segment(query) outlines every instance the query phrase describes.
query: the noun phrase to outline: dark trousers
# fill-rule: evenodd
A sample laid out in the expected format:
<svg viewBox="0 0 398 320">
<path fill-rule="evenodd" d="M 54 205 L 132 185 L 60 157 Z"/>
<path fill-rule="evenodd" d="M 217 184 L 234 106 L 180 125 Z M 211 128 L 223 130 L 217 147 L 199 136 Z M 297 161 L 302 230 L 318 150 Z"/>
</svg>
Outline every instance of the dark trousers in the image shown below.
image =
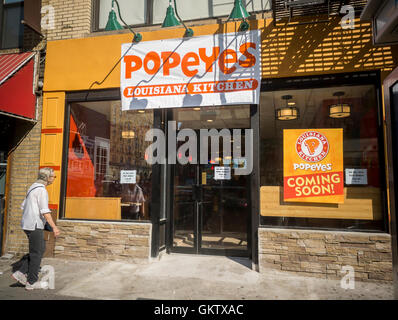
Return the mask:
<svg viewBox="0 0 398 320">
<path fill-rule="evenodd" d="M 18 270 L 24 274 L 28 274 L 27 281 L 31 284 L 35 283 L 38 279 L 38 275 L 42 258 L 45 251 L 44 230 L 36 228 L 34 231 L 30 231 L 24 230 L 28 238 L 29 242 L 29 254 L 26 258 L 22 260 L 22 263 Z"/>
</svg>

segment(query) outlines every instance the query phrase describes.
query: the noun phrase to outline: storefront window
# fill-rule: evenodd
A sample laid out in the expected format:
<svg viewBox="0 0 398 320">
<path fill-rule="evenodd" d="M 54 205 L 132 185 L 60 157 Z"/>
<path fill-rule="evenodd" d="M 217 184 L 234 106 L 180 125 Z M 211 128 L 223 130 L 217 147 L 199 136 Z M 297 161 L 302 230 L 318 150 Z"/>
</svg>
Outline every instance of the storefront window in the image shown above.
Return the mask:
<svg viewBox="0 0 398 320">
<path fill-rule="evenodd" d="M 1 40 L 0 45 L 0 49 L 17 48 L 22 46 L 23 38 L 23 26 L 20 21 L 23 20 L 24 14 L 24 1 L 20 0 L 5 0 L 0 2 L 0 23 L 1 27 L 0 38 Z"/>
<path fill-rule="evenodd" d="M 120 7 L 122 19 L 129 25 L 151 25 L 162 24 L 165 18 L 167 8 L 169 5 L 169 0 L 118 0 Z M 185 21 L 190 20 L 213 18 L 223 16 L 227 16 L 231 13 L 234 4 L 234 0 L 192 0 L 186 1 L 176 0 L 178 15 Z M 96 0 L 95 3 L 95 25 L 94 29 L 99 30 L 104 30 L 109 17 L 109 13 L 111 9 L 112 0 Z M 271 0 L 243 0 L 242 2 L 248 12 L 261 12 L 270 10 L 271 6 Z M 119 23 L 121 21 L 118 16 Z M 174 6 L 174 1 L 171 2 Z"/>
<path fill-rule="evenodd" d="M 376 96 L 376 89 L 374 85 L 362 85 L 340 86 L 337 85 L 325 88 L 315 88 L 262 92 L 260 108 L 260 138 L 261 156 L 260 160 L 261 180 L 261 225 L 277 225 L 289 227 L 355 229 L 379 230 L 384 228 L 383 218 L 384 210 L 384 202 L 383 193 L 385 189 L 382 176 L 384 167 L 379 139 L 378 102 Z M 327 129 L 329 128 L 343 128 L 343 151 L 344 203 L 322 203 L 319 199 L 315 202 L 284 202 L 284 142 L 283 137 L 285 129 Z M 290 120 L 278 120 L 285 118 L 280 114 L 284 107 L 290 107 Z M 353 179 L 347 177 L 353 172 L 360 173 Z M 337 110 L 330 107 L 344 105 L 343 109 Z M 335 111 L 340 112 L 336 117 Z"/>
<path fill-rule="evenodd" d="M 145 161 L 145 151 L 150 143 L 145 141 L 145 132 L 153 127 L 153 111 L 121 111 L 121 101 L 102 101 L 100 102 L 92 102 L 70 103 L 69 145 L 67 163 L 67 177 L 65 207 L 65 218 L 109 220 L 149 220 L 151 215 L 152 167 Z"/>
</svg>

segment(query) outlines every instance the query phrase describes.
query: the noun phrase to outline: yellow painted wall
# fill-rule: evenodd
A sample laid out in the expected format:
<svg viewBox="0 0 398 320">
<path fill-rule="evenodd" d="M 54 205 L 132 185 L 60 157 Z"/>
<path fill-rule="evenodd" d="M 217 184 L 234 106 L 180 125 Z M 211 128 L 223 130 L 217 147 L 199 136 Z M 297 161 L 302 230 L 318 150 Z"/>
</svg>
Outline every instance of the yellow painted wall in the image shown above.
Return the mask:
<svg viewBox="0 0 398 320">
<path fill-rule="evenodd" d="M 271 19 L 251 21 L 251 29 L 260 29 L 262 33 L 261 53 L 263 78 L 270 78 L 287 77 L 333 73 L 354 72 L 368 70 L 381 70 L 385 74 L 389 74 L 398 63 L 398 53 L 397 48 L 385 47 L 372 47 L 372 40 L 371 24 L 357 21 L 355 29 L 351 30 L 342 30 L 339 18 L 335 17 L 327 23 L 303 24 L 303 18 L 297 21 L 273 23 Z M 45 73 L 44 91 L 66 91 L 94 89 L 116 88 L 120 87 L 120 64 L 117 63 L 121 55 L 121 44 L 132 42 L 132 33 L 124 33 L 76 39 L 53 41 L 48 42 Z M 193 28 L 195 36 L 234 32 L 239 27 L 239 23 L 228 23 L 199 26 Z M 183 27 L 175 29 L 161 29 L 153 31 L 142 32 L 143 41 L 148 41 L 172 38 L 182 38 L 184 31 Z M 116 64 L 118 64 L 106 80 L 100 86 L 92 82 L 101 82 Z M 325 17 L 318 17 L 320 21 Z"/>
</svg>

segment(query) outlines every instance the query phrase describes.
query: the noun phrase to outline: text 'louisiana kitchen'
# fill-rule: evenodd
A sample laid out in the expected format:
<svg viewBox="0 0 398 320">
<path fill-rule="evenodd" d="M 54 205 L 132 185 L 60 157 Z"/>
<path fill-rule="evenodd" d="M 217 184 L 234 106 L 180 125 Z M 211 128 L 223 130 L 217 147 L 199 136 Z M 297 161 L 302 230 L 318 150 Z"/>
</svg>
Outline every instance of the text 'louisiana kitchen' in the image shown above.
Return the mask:
<svg viewBox="0 0 398 320">
<path fill-rule="evenodd" d="M 143 83 L 138 86 L 131 86 L 124 89 L 123 94 L 126 98 L 192 94 L 220 93 L 224 92 L 254 90 L 258 87 L 258 80 L 250 78 L 237 78 L 232 75 L 237 69 L 238 64 L 242 69 L 252 68 L 256 63 L 256 57 L 249 51 L 256 49 L 257 44 L 248 42 L 241 45 L 237 51 L 230 48 L 221 51 L 220 47 L 206 48 L 199 48 L 194 51 L 190 51 L 182 55 L 177 52 L 164 51 L 159 53 L 154 51 L 148 52 L 145 56 L 131 55 L 124 56 L 124 62 L 125 68 L 124 72 L 125 79 L 131 79 L 135 72 L 144 71 L 146 75 L 151 76 L 158 74 L 164 77 L 169 77 L 174 70 L 180 74 L 192 80 L 184 83 L 168 83 L 152 85 L 146 85 Z M 208 73 L 212 73 L 216 70 L 230 78 L 219 81 L 197 81 L 196 77 Z"/>
</svg>

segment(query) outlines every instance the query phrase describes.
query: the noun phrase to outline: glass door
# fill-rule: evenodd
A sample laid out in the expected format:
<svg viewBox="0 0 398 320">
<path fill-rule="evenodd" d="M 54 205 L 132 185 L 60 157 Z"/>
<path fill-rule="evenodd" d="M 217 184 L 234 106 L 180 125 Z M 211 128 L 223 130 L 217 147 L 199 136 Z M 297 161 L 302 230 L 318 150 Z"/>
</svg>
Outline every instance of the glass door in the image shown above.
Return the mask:
<svg viewBox="0 0 398 320">
<path fill-rule="evenodd" d="M 232 129 L 244 129 L 250 127 L 250 117 L 249 106 L 235 106 L 231 107 L 177 109 L 173 111 L 173 120 L 176 121 L 177 130 L 190 129 L 195 131 L 197 138 L 197 164 L 180 164 L 178 160 L 172 171 L 172 193 L 171 200 L 172 242 L 171 251 L 180 252 L 206 254 L 221 254 L 241 256 L 247 256 L 249 251 L 248 244 L 248 231 L 250 223 L 250 176 L 236 175 L 234 169 L 243 165 L 242 159 L 233 159 L 231 152 L 226 152 L 221 138 L 219 142 L 219 149 L 216 155 L 211 154 L 211 139 L 208 140 L 208 150 L 201 149 L 200 129 L 228 129 L 232 138 Z M 208 161 L 204 164 L 201 160 L 201 153 L 207 152 Z M 186 141 L 177 141 L 177 150 Z M 242 143 L 241 148 L 244 148 L 244 135 L 241 139 Z M 231 151 L 233 141 L 231 140 Z"/>
<path fill-rule="evenodd" d="M 250 211 L 250 176 L 242 175 L 235 175 L 234 168 L 244 165 L 241 159 L 234 159 L 229 155 L 225 155 L 222 145 L 220 145 L 219 163 L 210 163 L 206 165 L 199 165 L 200 177 L 201 204 L 200 221 L 200 243 L 201 252 L 205 253 L 215 250 L 220 250 L 238 255 L 245 255 L 248 249 L 248 242 L 247 242 Z"/>
</svg>

